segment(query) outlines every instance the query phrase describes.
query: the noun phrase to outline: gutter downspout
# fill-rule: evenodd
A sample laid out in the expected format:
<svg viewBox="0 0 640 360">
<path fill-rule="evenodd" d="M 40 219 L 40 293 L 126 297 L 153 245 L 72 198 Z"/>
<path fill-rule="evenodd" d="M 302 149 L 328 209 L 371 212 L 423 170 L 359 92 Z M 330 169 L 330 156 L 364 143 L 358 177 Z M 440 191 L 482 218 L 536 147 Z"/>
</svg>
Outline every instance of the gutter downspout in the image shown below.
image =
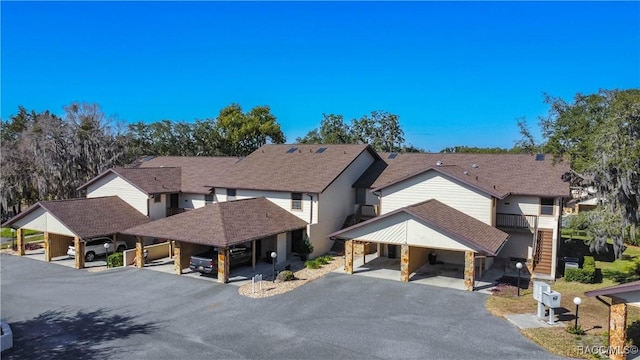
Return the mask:
<svg viewBox="0 0 640 360">
<path fill-rule="evenodd" d="M 309 197 L 310 203 L 310 217 L 309 224 L 312 224 L 313 216 L 313 194 L 307 193 L 305 194 Z"/>
</svg>

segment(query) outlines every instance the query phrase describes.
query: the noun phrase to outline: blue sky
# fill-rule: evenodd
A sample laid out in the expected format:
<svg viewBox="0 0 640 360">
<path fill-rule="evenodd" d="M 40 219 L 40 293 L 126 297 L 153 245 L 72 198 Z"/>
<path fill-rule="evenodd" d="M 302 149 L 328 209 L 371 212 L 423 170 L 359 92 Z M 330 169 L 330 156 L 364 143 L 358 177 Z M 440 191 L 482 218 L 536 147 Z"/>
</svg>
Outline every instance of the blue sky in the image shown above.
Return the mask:
<svg viewBox="0 0 640 360">
<path fill-rule="evenodd" d="M 549 110 L 543 102 L 543 92 L 569 100 L 577 93 L 593 93 L 601 89 L 640 88 L 640 2 L 628 2 L 256 2 L 0 2 L 1 17 L 1 115 L 4 120 L 16 113 L 19 105 L 38 111 L 49 110 L 60 115 L 64 106 L 74 101 L 97 102 L 107 114 L 128 122 L 151 122 L 163 119 L 187 121 L 215 117 L 220 109 L 236 101 L 246 110 L 257 105 L 270 105 L 289 142 L 318 126 L 323 113 L 343 114 L 347 121 L 379 109 L 398 114 L 408 143 L 434 152 L 448 146 L 510 147 L 519 138 L 516 119 L 524 116 L 535 129 L 539 118 Z"/>
</svg>

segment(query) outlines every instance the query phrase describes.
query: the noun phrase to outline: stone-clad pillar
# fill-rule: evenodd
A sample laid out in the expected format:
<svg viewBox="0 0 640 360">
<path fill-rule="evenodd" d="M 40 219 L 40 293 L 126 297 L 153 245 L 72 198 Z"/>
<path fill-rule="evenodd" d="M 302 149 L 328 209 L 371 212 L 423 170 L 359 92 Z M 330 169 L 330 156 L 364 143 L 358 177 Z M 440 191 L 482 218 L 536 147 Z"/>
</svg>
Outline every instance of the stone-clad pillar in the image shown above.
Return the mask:
<svg viewBox="0 0 640 360">
<path fill-rule="evenodd" d="M 465 289 L 469 291 L 473 291 L 474 289 L 475 277 L 474 279 L 475 263 L 475 253 L 470 251 L 465 251 L 465 262 L 464 277 L 464 281 Z"/>
<path fill-rule="evenodd" d="M 353 267 L 354 257 L 353 253 L 354 251 L 353 240 L 349 240 L 345 242 L 345 272 L 349 274 L 353 274 Z"/>
<path fill-rule="evenodd" d="M 173 246 L 173 247 L 174 270 L 176 274 L 181 275 L 182 273 L 182 254 L 181 243 L 178 241 L 174 241 L 172 242 Z"/>
<path fill-rule="evenodd" d="M 610 351 L 609 358 L 613 360 L 625 360 L 626 356 L 625 352 L 626 340 L 627 312 L 627 304 L 617 299 L 612 297 L 612 304 L 610 307 L 610 324 L 609 337 Z"/>
<path fill-rule="evenodd" d="M 144 266 L 145 261 L 144 256 L 144 239 L 141 237 L 137 237 L 136 246 L 136 267 L 139 268 L 143 268 Z"/>
<path fill-rule="evenodd" d="M 51 249 L 50 239 L 49 234 L 48 232 L 44 232 L 44 243 L 45 257 L 45 261 L 50 262 L 52 258 Z"/>
<path fill-rule="evenodd" d="M 25 250 L 24 233 L 22 228 L 18 228 L 17 231 L 17 247 L 18 255 L 20 256 L 24 256 L 25 254 Z"/>
<path fill-rule="evenodd" d="M 220 247 L 218 250 L 217 271 L 218 275 L 218 281 L 222 283 L 227 283 L 229 280 L 229 268 L 230 270 L 229 263 L 230 262 L 229 255 L 229 248 L 224 247 Z"/>
<path fill-rule="evenodd" d="M 81 269 L 85 267 L 85 255 L 84 257 L 85 249 L 85 244 L 78 236 L 74 237 L 75 259 L 75 268 L 77 269 Z"/>
<path fill-rule="evenodd" d="M 410 261 L 409 257 L 410 251 L 410 246 L 406 244 L 402 244 L 401 247 L 401 281 L 405 282 L 409 282 L 409 274 L 410 276 L 409 269 Z"/>
</svg>

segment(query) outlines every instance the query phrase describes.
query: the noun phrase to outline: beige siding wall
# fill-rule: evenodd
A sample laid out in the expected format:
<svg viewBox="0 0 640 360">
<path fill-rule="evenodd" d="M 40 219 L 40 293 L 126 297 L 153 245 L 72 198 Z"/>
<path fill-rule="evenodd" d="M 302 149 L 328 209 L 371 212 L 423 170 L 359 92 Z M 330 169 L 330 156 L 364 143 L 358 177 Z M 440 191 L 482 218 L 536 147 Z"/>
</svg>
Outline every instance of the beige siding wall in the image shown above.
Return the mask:
<svg viewBox="0 0 640 360">
<path fill-rule="evenodd" d="M 414 246 L 420 246 L 432 248 L 446 249 L 450 249 L 464 251 L 476 251 L 465 245 L 462 244 L 446 235 L 429 227 L 422 223 L 414 219 L 408 219 L 407 224 L 408 229 L 407 231 L 410 235 L 407 240 L 407 244 Z"/>
<path fill-rule="evenodd" d="M 317 222 L 318 217 L 317 204 L 317 196 L 314 194 L 311 202 L 308 195 L 303 194 L 302 205 L 302 210 L 295 210 L 291 209 L 292 201 L 290 192 L 263 191 L 259 190 L 242 190 L 240 189 L 236 191 L 236 200 L 252 198 L 264 197 L 285 210 L 289 211 L 292 214 L 307 222 L 311 219 L 313 223 Z M 313 218 L 311 218 L 311 206 L 313 206 Z M 224 192 L 226 199 L 226 189 L 222 189 Z"/>
<path fill-rule="evenodd" d="M 375 242 L 393 244 L 406 244 L 407 240 L 407 227 L 406 223 L 409 218 L 407 214 L 402 212 L 388 217 L 380 219 L 364 227 L 360 227 L 349 231 L 341 235 L 350 239 Z"/>
<path fill-rule="evenodd" d="M 336 178 L 320 196 L 319 203 L 318 226 L 309 236 L 315 248 L 312 256 L 317 256 L 328 252 L 332 246 L 332 242 L 326 236 L 333 232 L 340 230 L 347 216 L 353 213 L 355 201 L 355 189 L 352 187 L 355 182 L 366 170 L 374 161 L 374 158 L 367 150 L 359 155 L 341 175 Z"/>
<path fill-rule="evenodd" d="M 205 206 L 205 194 L 196 194 L 184 193 L 179 195 L 179 207 L 183 208 L 192 209 L 197 209 Z M 215 195 L 214 197 L 214 203 L 215 201 Z"/>
<path fill-rule="evenodd" d="M 123 179 L 110 172 L 102 178 L 87 187 L 87 198 L 97 197 L 112 196 L 116 195 L 146 216 L 148 216 L 147 202 L 148 196 L 144 193 Z"/>
<path fill-rule="evenodd" d="M 491 226 L 493 216 L 492 197 L 474 189 L 458 181 L 433 171 L 429 171 L 396 184 L 382 190 L 381 209 L 382 214 L 388 213 L 397 209 L 431 199 L 435 199 Z"/>
<path fill-rule="evenodd" d="M 76 236 L 68 228 L 42 208 L 37 208 L 27 216 L 15 222 L 14 226 L 16 227 L 45 232 L 53 233 L 70 236 Z"/>
<path fill-rule="evenodd" d="M 529 233 L 517 232 L 511 232 L 509 238 L 498 255 L 498 257 L 503 258 L 517 257 L 518 258 L 529 258 L 533 244 L 533 234 Z"/>
<path fill-rule="evenodd" d="M 497 200 L 497 212 L 500 213 L 512 214 L 535 215 L 539 215 L 539 197 L 535 196 L 512 195 L 501 200 Z"/>
<path fill-rule="evenodd" d="M 164 194 L 154 195 L 160 197 L 160 202 L 155 203 L 155 199 L 148 199 L 149 207 L 149 217 L 153 220 L 161 219 L 166 217 L 166 213 L 167 201 L 168 195 Z"/>
</svg>

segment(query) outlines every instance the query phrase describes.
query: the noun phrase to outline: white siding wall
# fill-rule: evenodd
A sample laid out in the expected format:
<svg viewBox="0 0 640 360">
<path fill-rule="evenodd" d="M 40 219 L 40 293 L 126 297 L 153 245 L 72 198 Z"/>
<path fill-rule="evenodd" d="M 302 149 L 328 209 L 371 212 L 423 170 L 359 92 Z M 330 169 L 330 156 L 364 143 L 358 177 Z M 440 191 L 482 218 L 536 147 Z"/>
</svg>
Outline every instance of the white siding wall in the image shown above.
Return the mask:
<svg viewBox="0 0 640 360">
<path fill-rule="evenodd" d="M 497 257 L 504 258 L 517 257 L 526 259 L 531 257 L 531 253 L 533 244 L 533 234 L 529 233 L 519 233 L 511 232 L 509 238 L 503 247 Z"/>
<path fill-rule="evenodd" d="M 123 179 L 110 172 L 102 178 L 87 187 L 87 198 L 110 196 L 116 195 L 147 217 L 149 215 L 147 205 L 148 196 L 144 193 Z"/>
<path fill-rule="evenodd" d="M 214 195 L 214 202 L 223 202 L 227 201 L 226 190 L 226 188 L 215 188 Z"/>
<path fill-rule="evenodd" d="M 238 189 L 236 192 L 236 200 L 252 198 L 264 197 L 284 209 L 303 220 L 309 222 L 311 214 L 311 203 L 313 203 L 313 215 L 312 222 L 316 223 L 318 218 L 317 203 L 317 196 L 314 194 L 312 202 L 307 195 L 303 193 L 302 210 L 291 210 L 291 192 L 262 191 L 260 190 L 246 190 Z M 224 196 L 217 199 L 222 202 L 221 198 L 226 198 L 226 189 L 221 189 Z"/>
<path fill-rule="evenodd" d="M 313 228 L 309 235 L 310 240 L 314 246 L 314 252 L 310 255 L 313 257 L 326 253 L 330 250 L 332 243 L 326 236 L 331 233 L 341 229 L 347 216 L 353 213 L 355 201 L 355 189 L 352 187 L 355 182 L 366 170 L 374 161 L 374 157 L 368 151 L 364 151 L 349 166 L 324 192 L 320 194 L 320 200 L 318 220 L 318 226 Z"/>
<path fill-rule="evenodd" d="M 166 217 L 166 213 L 167 201 L 168 195 L 164 194 L 156 195 L 161 197 L 161 201 L 157 203 L 152 199 L 148 199 L 149 205 L 149 217 L 153 220 L 161 219 Z"/>
<path fill-rule="evenodd" d="M 65 226 L 41 207 L 39 207 L 25 217 L 15 222 L 14 226 L 16 227 L 45 232 L 47 232 L 74 237 L 75 235 Z"/>
<path fill-rule="evenodd" d="M 407 244 L 414 246 L 462 251 L 476 251 L 442 233 L 437 231 L 414 219 L 409 219 L 407 222 L 407 232 L 410 236 L 407 237 Z"/>
<path fill-rule="evenodd" d="M 475 218 L 489 225 L 492 225 L 492 197 L 482 193 L 468 186 L 434 171 L 429 171 L 386 188 L 382 189 L 381 210 L 381 214 L 388 213 L 397 209 L 431 199 L 435 199 L 470 216 Z"/>
<path fill-rule="evenodd" d="M 350 239 L 383 243 L 394 244 L 407 244 L 407 222 L 410 216 L 403 212 L 402 212 L 397 214 L 384 218 L 378 220 L 367 225 L 349 231 L 341 235 Z"/>
<path fill-rule="evenodd" d="M 205 206 L 205 194 L 197 194 L 183 193 L 179 195 L 179 207 L 182 208 L 193 209 L 197 209 Z M 214 201 L 215 203 L 215 196 Z"/>
<path fill-rule="evenodd" d="M 500 213 L 511 214 L 534 215 L 539 215 L 539 201 L 540 203 L 539 197 L 535 196 L 511 195 L 501 200 L 497 200 L 497 212 Z"/>
</svg>

